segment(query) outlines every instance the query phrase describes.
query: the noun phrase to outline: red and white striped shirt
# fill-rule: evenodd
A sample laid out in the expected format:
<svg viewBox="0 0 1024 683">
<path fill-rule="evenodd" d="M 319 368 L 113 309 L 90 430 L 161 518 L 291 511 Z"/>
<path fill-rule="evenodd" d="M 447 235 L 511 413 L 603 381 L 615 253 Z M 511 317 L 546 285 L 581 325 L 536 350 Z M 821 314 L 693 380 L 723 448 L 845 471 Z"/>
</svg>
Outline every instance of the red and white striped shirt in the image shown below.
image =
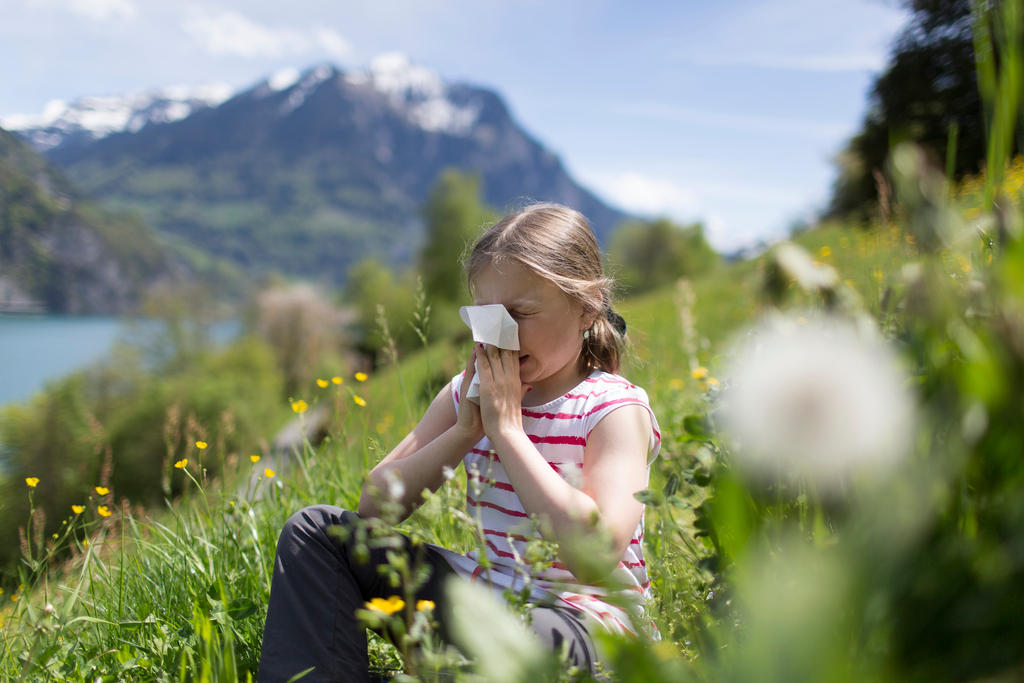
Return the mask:
<svg viewBox="0 0 1024 683">
<path fill-rule="evenodd" d="M 593 618 L 613 632 L 637 632 L 638 628 L 650 632 L 642 613 L 643 605 L 650 596 L 650 585 L 643 553 L 643 517 L 638 525 L 613 574 L 614 582 L 625 589 L 617 590 L 613 606 L 603 598 L 611 596 L 608 589 L 579 583 L 575 576 L 557 561 L 531 572 L 526 559 L 528 545 L 542 539 L 535 525 L 526 513 L 489 439 L 485 436 L 463 459 L 467 474 L 467 511 L 477 522 L 489 569 L 481 567 L 479 551 L 472 551 L 464 555 L 441 549 L 456 572 L 474 580 L 484 580 L 499 590 L 510 588 L 516 592 L 529 584 L 533 600 L 571 607 Z M 629 405 L 641 405 L 651 414 L 648 463 L 655 458 L 660 448 L 661 436 L 645 391 L 617 375 L 596 370 L 569 392 L 543 405 L 522 408 L 524 431 L 551 467 L 573 486 L 581 487 L 585 447 L 590 434 L 602 418 L 618 408 Z M 462 373 L 452 380 L 455 409 L 459 409 Z M 636 609 L 623 610 L 620 605 L 625 597 Z"/>
</svg>

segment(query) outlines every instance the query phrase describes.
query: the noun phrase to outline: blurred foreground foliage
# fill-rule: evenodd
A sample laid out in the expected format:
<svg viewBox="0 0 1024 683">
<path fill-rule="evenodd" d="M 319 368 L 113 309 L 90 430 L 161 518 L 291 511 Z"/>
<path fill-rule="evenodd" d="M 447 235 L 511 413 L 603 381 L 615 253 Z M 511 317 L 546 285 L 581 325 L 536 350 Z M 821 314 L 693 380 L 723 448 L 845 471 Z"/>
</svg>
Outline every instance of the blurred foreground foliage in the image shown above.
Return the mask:
<svg viewBox="0 0 1024 683">
<path fill-rule="evenodd" d="M 903 357 L 917 401 L 917 428 L 911 453 L 880 476 L 852 476 L 837 493 L 812 478 L 767 481 L 749 476 L 721 437 L 691 419 L 685 437 L 702 445 L 677 465 L 679 478 L 709 486 L 710 496 L 694 508 L 696 529 L 714 550 L 705 562 L 716 570 L 709 608 L 698 631 L 687 636 L 706 645 L 690 673 L 705 680 L 1018 680 L 1024 666 L 1019 644 L 1024 641 L 1024 620 L 1013 606 L 1024 600 L 1024 433 L 1020 419 L 1024 374 L 1024 250 L 1019 196 L 1002 195 L 993 210 L 968 223 L 948 201 L 949 191 L 941 172 L 930 169 L 918 149 L 900 146 L 894 154 L 895 177 L 908 228 L 898 239 L 916 252 L 867 307 L 840 277 L 809 279 L 792 270 L 775 277 L 778 261 L 766 261 L 765 300 L 802 314 L 810 308 L 877 325 Z M 676 500 L 680 510 L 691 508 L 693 499 Z"/>
</svg>

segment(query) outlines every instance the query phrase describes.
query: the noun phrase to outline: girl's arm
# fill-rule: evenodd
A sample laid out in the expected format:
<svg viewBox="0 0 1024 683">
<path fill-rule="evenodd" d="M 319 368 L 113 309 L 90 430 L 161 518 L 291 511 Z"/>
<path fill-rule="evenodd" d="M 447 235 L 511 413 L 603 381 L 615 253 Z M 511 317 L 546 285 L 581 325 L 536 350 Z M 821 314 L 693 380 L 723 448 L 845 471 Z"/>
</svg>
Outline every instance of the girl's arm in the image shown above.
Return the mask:
<svg viewBox="0 0 1024 683">
<path fill-rule="evenodd" d="M 446 465 L 454 469 L 466 454 L 483 436 L 478 406 L 466 401 L 457 415 L 454 406 L 451 385 L 447 385 L 439 392 L 418 424 L 386 457 L 371 470 L 362 489 L 358 510 L 361 516 L 376 517 L 380 515 L 382 498 L 389 497 L 389 490 L 402 493 L 395 501 L 402 506 L 402 520 L 420 505 L 424 489 L 435 490 L 444 482 L 443 469 Z M 472 357 L 464 376 L 461 393 L 463 397 L 473 373 Z M 400 481 L 401 487 L 389 487 L 389 481 Z"/>
<path fill-rule="evenodd" d="M 585 451 L 582 488 L 575 488 L 551 468 L 523 430 L 521 418 L 521 391 L 518 387 L 518 358 L 516 352 L 496 354 L 487 349 L 488 365 L 481 364 L 481 412 L 486 431 L 526 512 L 537 516 L 546 527 L 545 533 L 559 545 L 561 561 L 576 577 L 585 581 L 604 577 L 614 568 L 630 541 L 643 513 L 643 505 L 632 495 L 647 487 L 647 460 L 651 422 L 646 409 L 638 405 L 626 405 L 606 415 L 590 433 Z"/>
</svg>

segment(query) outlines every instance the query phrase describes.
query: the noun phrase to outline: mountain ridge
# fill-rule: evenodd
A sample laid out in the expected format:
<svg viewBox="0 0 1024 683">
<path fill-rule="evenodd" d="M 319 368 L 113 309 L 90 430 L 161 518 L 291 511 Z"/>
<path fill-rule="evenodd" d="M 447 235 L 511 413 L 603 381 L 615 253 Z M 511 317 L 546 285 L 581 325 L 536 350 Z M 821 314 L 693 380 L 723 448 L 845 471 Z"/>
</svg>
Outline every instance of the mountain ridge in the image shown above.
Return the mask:
<svg viewBox="0 0 1024 683">
<path fill-rule="evenodd" d="M 269 271 L 342 282 L 347 267 L 365 256 L 378 256 L 394 264 L 410 264 L 423 237 L 421 207 L 438 175 L 448 167 L 479 174 L 486 202 L 502 211 L 530 201 L 560 201 L 587 214 L 601 242 L 627 216 L 573 181 L 556 156 L 518 125 L 498 92 L 469 84 L 447 82 L 428 69 L 414 65 L 398 54 L 375 59 L 365 71 L 346 72 L 330 64 L 280 71 L 216 103 L 192 107 L 187 115 L 171 121 L 125 117 L 137 124 L 90 138 L 77 129 L 43 151 L 86 191 L 110 206 L 137 212 L 151 225 L 230 260 L 257 275 Z M 52 129 L 22 128 L 19 133 L 30 140 L 43 134 L 57 135 Z"/>
</svg>

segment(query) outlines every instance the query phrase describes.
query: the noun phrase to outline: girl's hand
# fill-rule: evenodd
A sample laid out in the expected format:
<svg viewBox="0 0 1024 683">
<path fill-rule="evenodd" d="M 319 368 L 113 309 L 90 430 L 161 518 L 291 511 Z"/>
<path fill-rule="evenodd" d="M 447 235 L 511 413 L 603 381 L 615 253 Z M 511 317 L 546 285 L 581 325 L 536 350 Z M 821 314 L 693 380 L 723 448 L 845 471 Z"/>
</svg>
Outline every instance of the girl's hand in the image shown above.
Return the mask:
<svg viewBox="0 0 1024 683">
<path fill-rule="evenodd" d="M 522 420 L 522 400 L 529 388 L 521 383 L 519 373 L 519 352 L 515 350 L 506 350 L 490 345 L 478 345 L 474 348 L 480 375 L 480 412 L 484 432 L 494 442 L 500 434 L 512 431 L 523 431 Z"/>
<path fill-rule="evenodd" d="M 466 399 L 466 394 L 475 373 L 475 354 L 470 354 L 466 367 L 459 394 L 460 401 L 456 425 L 464 434 L 472 436 L 474 444 L 484 437 L 484 430 L 481 418 L 481 412 L 479 404 L 471 399 Z"/>
</svg>

